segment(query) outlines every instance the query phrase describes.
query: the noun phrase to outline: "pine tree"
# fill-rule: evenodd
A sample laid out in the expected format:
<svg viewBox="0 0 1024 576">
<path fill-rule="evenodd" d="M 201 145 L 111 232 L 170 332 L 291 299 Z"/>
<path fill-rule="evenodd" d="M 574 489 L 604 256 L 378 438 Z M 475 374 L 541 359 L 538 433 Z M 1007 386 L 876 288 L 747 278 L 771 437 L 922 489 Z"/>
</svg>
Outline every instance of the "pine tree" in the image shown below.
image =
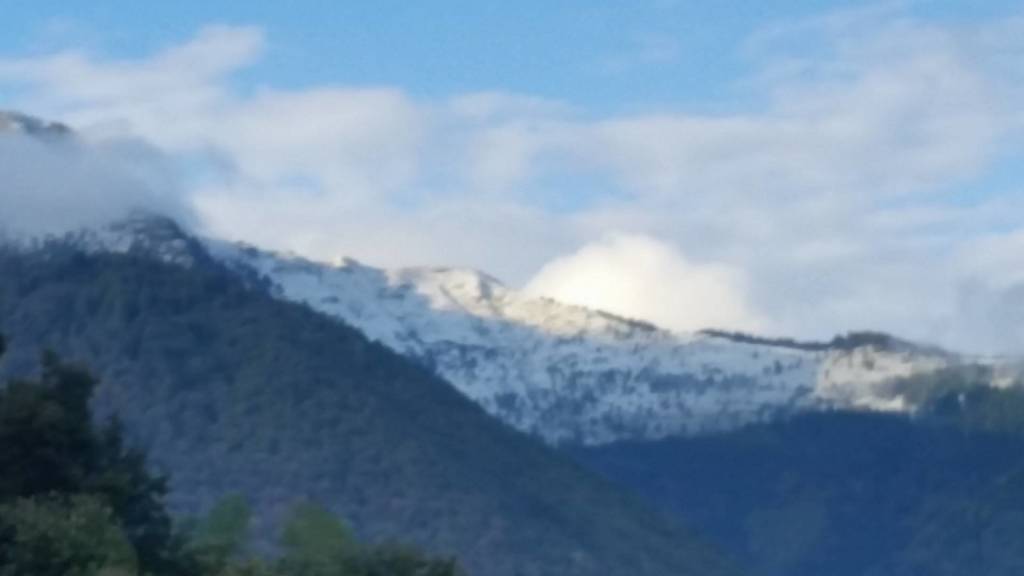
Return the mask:
<svg viewBox="0 0 1024 576">
<path fill-rule="evenodd" d="M 125 446 L 120 424 L 114 419 L 101 428 L 94 424 L 89 404 L 97 383 L 85 370 L 62 363 L 54 354 L 43 354 L 41 375 L 38 381 L 16 379 L 0 389 L 0 501 L 7 513 L 6 537 L 8 545 L 32 533 L 43 539 L 48 532 L 74 531 L 75 526 L 59 524 L 64 516 L 70 522 L 78 518 L 73 512 L 88 502 L 92 518 L 100 518 L 97 506 L 109 512 L 114 524 L 135 551 L 141 571 L 157 575 L 178 573 L 182 569 L 177 539 L 173 533 L 171 520 L 163 505 L 166 483 L 146 470 L 144 455 Z M 45 530 L 22 521 L 43 517 Z"/>
</svg>

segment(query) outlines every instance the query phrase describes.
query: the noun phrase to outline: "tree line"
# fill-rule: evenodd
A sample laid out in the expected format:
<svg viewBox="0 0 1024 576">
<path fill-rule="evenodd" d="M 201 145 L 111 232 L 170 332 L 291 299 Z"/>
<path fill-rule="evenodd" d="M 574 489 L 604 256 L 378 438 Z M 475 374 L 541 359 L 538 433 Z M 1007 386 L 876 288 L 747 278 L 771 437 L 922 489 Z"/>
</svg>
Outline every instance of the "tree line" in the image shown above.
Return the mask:
<svg viewBox="0 0 1024 576">
<path fill-rule="evenodd" d="M 433 557 L 411 547 L 398 544 L 371 545 L 359 542 L 341 520 L 312 503 L 298 503 L 287 517 L 274 550 L 258 554 L 252 551 L 248 537 L 250 510 L 242 497 L 225 499 L 201 518 L 176 523 L 164 505 L 168 480 L 147 470 L 145 454 L 127 444 L 116 417 L 98 425 L 89 405 L 98 381 L 86 370 L 63 362 L 53 354 L 43 353 L 38 378 L 11 380 L 0 385 L 0 576 L 455 576 L 463 574 L 453 559 Z M 6 347 L 0 336 L 0 360 Z"/>
</svg>

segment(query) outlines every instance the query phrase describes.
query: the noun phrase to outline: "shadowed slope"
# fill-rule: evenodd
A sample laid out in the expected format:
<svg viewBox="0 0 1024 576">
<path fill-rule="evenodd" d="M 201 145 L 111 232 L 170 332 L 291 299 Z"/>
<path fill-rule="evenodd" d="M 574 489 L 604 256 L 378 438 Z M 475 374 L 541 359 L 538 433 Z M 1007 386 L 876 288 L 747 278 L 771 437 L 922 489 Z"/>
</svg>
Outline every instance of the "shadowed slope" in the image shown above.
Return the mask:
<svg viewBox="0 0 1024 576">
<path fill-rule="evenodd" d="M 172 473 L 172 506 L 179 512 L 196 513 L 227 493 L 242 492 L 256 504 L 258 531 L 268 536 L 287 505 L 302 499 L 318 500 L 351 521 L 360 535 L 373 539 L 396 537 L 419 543 L 436 552 L 456 554 L 474 575 L 692 574 L 709 575 L 728 573 L 716 556 L 689 536 L 543 446 L 499 424 L 441 380 L 348 327 L 305 308 L 271 298 L 255 279 L 248 283 L 196 252 L 189 267 L 171 264 L 138 254 L 87 254 L 58 242 L 42 250 L 0 253 L 0 326 L 19 338 L 11 342 L 7 369 L 16 372 L 32 367 L 34 351 L 47 345 L 69 358 L 87 358 L 103 380 L 96 402 L 101 413 L 119 412 L 132 438 L 148 450 L 155 465 Z"/>
</svg>

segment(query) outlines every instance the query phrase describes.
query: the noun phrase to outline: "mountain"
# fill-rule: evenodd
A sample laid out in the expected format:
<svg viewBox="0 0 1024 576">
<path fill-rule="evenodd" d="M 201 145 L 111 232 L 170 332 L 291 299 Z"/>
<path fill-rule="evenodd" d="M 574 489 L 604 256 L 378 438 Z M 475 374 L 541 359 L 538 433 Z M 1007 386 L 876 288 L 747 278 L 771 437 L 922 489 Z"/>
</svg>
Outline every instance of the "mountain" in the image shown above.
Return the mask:
<svg viewBox="0 0 1024 576">
<path fill-rule="evenodd" d="M 201 243 L 165 219 L 137 215 L 109 229 L 0 248 L 0 330 L 9 336 L 3 371 L 16 375 L 32 371 L 41 348 L 52 348 L 67 359 L 86 361 L 102 380 L 95 401 L 99 413 L 119 415 L 132 442 L 150 453 L 152 466 L 171 475 L 170 505 L 179 516 L 202 512 L 226 495 L 240 492 L 254 505 L 254 527 L 265 542 L 270 539 L 283 512 L 298 500 L 316 500 L 350 521 L 358 535 L 373 542 L 393 537 L 416 543 L 436 553 L 456 555 L 473 575 L 713 575 L 733 572 L 707 545 L 557 452 L 493 419 L 438 376 L 366 337 L 341 321 L 272 295 L 274 285 L 258 274 L 228 268 Z"/>
<path fill-rule="evenodd" d="M 1020 388 L 998 389 L 960 373 L 958 392 L 937 396 L 915 416 L 841 411 L 804 414 L 719 435 L 572 448 L 581 461 L 643 497 L 661 510 L 687 520 L 740 560 L 745 573 L 755 576 L 880 576 L 985 574 L 991 576 L 1010 576 L 1024 572 L 1024 550 L 1019 539 L 1024 527 L 1024 392 Z"/>
<path fill-rule="evenodd" d="M 355 327 L 371 338 L 440 375 L 487 411 L 516 428 L 556 444 L 590 444 L 725 431 L 803 411 L 842 408 L 913 412 L 915 403 L 891 385 L 897 378 L 928 373 L 976 361 L 881 334 L 853 334 L 824 343 L 805 343 L 709 330 L 691 334 L 672 333 L 649 324 L 522 293 L 478 271 L 446 268 L 378 269 L 345 258 L 336 266 L 215 240 L 175 237 L 159 219 L 136 215 L 110 226 L 76 233 L 76 244 L 93 253 L 140 250 L 165 261 L 188 265 L 198 249 L 247 279 L 259 278 L 279 300 L 303 303 L 314 310 Z M 0 127 L 39 136 L 71 134 L 65 126 L 14 113 L 0 113 Z"/>
<path fill-rule="evenodd" d="M 71 132 L 69 127 L 61 123 L 47 121 L 17 112 L 0 110 L 0 134 L 7 133 L 16 133 L 45 138 L 61 138 L 69 136 Z"/>
<path fill-rule="evenodd" d="M 267 541 L 282 513 L 294 500 L 317 499 L 350 521 L 364 539 L 398 537 L 462 559 L 474 574 L 724 574 L 733 572 L 711 548 L 725 549 L 753 576 L 956 574 L 1018 574 L 1024 566 L 1016 541 L 1024 516 L 1024 402 L 1017 365 L 963 356 L 874 333 L 853 333 L 825 342 L 802 342 L 711 330 L 687 335 L 517 291 L 478 271 L 444 268 L 378 269 L 347 259 L 332 265 L 187 234 L 169 219 L 139 213 L 110 226 L 0 249 L 0 328 L 15 337 L 5 371 L 28 371 L 40 346 L 95 364 L 104 382 L 96 402 L 102 414 L 121 413 L 133 440 L 152 454 L 154 466 L 172 473 L 171 505 L 182 516 L 203 511 L 223 496 L 239 491 L 255 503 L 257 532 Z M 559 454 L 528 438 L 530 434 L 562 447 Z M 694 526 L 707 542 L 676 525 Z M 675 524 L 649 511 L 654 509 L 674 516 Z"/>
<path fill-rule="evenodd" d="M 92 253 L 141 251 L 160 260 L 188 266 L 198 251 L 244 278 L 265 283 L 276 299 L 304 304 L 315 311 L 358 328 L 369 337 L 445 378 L 488 412 L 516 428 L 555 444 L 591 444 L 725 431 L 799 412 L 838 408 L 909 412 L 916 408 L 915 400 L 893 384 L 901 378 L 983 361 L 873 333 L 854 333 L 821 343 L 765 338 L 713 330 L 690 334 L 669 332 L 648 324 L 520 292 L 481 272 L 463 269 L 439 268 L 378 269 L 347 258 L 335 265 L 265 251 L 245 245 L 170 233 L 178 227 L 164 218 L 138 214 L 104 228 L 80 231 L 73 236 L 75 244 Z"/>
<path fill-rule="evenodd" d="M 965 358 L 933 348 L 915 345 L 883 334 L 853 334 L 825 343 L 804 343 L 713 331 L 685 335 L 594 310 L 566 305 L 511 289 L 490 276 L 472 270 L 441 268 L 376 269 L 346 258 L 335 266 L 234 244 L 211 242 L 211 253 L 230 268 L 266 279 L 279 299 L 307 304 L 312 309 L 356 327 L 375 340 L 435 371 L 488 411 L 517 428 L 557 444 L 592 444 L 732 430 L 795 412 L 835 407 L 910 412 L 915 406 L 890 383 L 905 376 L 929 373 L 965 362 Z"/>
</svg>

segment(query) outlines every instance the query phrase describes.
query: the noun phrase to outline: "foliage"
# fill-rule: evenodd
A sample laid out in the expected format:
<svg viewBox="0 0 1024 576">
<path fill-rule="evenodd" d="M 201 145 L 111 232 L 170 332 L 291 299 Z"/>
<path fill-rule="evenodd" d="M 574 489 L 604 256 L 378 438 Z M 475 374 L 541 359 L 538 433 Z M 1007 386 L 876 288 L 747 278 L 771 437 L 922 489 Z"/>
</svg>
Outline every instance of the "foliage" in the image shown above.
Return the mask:
<svg viewBox="0 0 1024 576">
<path fill-rule="evenodd" d="M 706 329 L 699 332 L 704 335 L 731 340 L 740 343 L 773 346 L 807 351 L 850 350 L 862 347 L 872 347 L 880 350 L 893 351 L 916 351 L 939 355 L 947 354 L 937 347 L 923 346 L 908 342 L 882 332 L 858 331 L 837 335 L 828 341 L 802 341 L 791 338 L 778 338 L 766 337 L 738 331 L 715 329 Z"/>
<path fill-rule="evenodd" d="M 625 444 L 577 450 L 579 459 L 699 528 L 743 562 L 749 574 L 757 576 L 900 576 L 908 574 L 950 575 L 967 574 L 1008 575 L 1024 573 L 1024 550 L 1019 541 L 1024 529 L 1024 435 L 1006 423 L 1024 421 L 1024 405 L 1017 390 L 972 389 L 967 397 L 940 395 L 937 402 L 948 407 L 924 412 L 913 418 L 895 415 L 838 412 L 810 414 L 714 437 Z"/>
<path fill-rule="evenodd" d="M 98 497 L 77 495 L 69 497 L 48 497 L 18 498 L 0 505 L 0 576 L 93 576 L 97 574 L 127 575 L 136 573 L 137 563 L 135 551 L 109 507 Z"/>
<path fill-rule="evenodd" d="M 357 542 L 349 529 L 337 518 L 322 508 L 308 503 L 300 503 L 292 509 L 282 532 L 279 555 L 269 560 L 235 554 L 224 556 L 221 564 L 216 566 L 206 563 L 204 573 L 219 576 L 459 576 L 463 573 L 454 560 L 431 557 L 414 548 L 400 545 L 367 545 Z M 248 514 L 240 513 L 245 504 L 236 497 L 230 497 L 212 511 L 201 525 L 231 533 L 231 541 L 238 535 L 247 533 Z M 209 543 L 209 538 L 200 531 L 196 537 Z M 200 550 L 204 545 L 197 540 L 194 545 Z"/>
<path fill-rule="evenodd" d="M 498 576 L 553 573 L 569 576 L 603 572 L 642 575 L 730 573 L 730 569 L 708 545 L 552 450 L 496 422 L 447 383 L 353 329 L 301 306 L 275 299 L 258 280 L 244 281 L 218 264 L 197 257 L 191 266 L 179 266 L 132 254 L 88 254 L 58 243 L 33 252 L 0 253 L 0 323 L 13 335 L 5 370 L 19 376 L 32 371 L 34 351 L 49 346 L 65 357 L 86 359 L 101 378 L 93 404 L 100 418 L 116 413 L 123 417 L 126 445 L 145 447 L 154 469 L 169 473 L 168 507 L 178 516 L 202 515 L 228 494 L 239 493 L 252 505 L 252 549 L 272 550 L 288 510 L 299 501 L 326 502 L 331 513 L 346 519 L 360 541 L 380 541 L 392 537 L 444 556 L 457 556 L 470 572 Z"/>
<path fill-rule="evenodd" d="M 991 433 L 1006 434 L 1024 437 L 1024 389 L 1019 384 L 1005 388 L 996 388 L 986 383 L 991 381 L 991 376 L 985 376 L 988 380 L 973 381 L 967 379 L 959 386 L 951 386 L 933 394 L 922 407 L 920 411 L 922 417 L 933 423 L 956 426 L 965 431 L 979 431 Z"/>
<path fill-rule="evenodd" d="M 108 516 L 116 521 L 113 525 L 133 549 L 143 570 L 157 574 L 173 572 L 176 550 L 169 517 L 163 507 L 164 481 L 148 473 L 141 454 L 124 446 L 119 425 L 115 420 L 100 428 L 93 425 L 89 402 L 97 383 L 87 372 L 61 363 L 53 354 L 47 354 L 43 357 L 41 378 L 37 381 L 17 380 L 0 389 L 0 500 L 10 521 L 7 526 L 10 537 L 17 541 L 28 537 L 24 545 L 41 550 L 47 533 L 66 534 L 68 546 L 75 546 L 85 541 L 75 535 L 91 526 L 97 527 L 97 534 L 108 534 L 101 527 Z M 54 549 L 54 562 L 59 562 L 64 553 L 73 556 L 78 552 Z M 41 552 L 32 557 L 46 556 Z"/>
<path fill-rule="evenodd" d="M 298 576 L 328 576 L 339 571 L 354 572 L 358 549 L 352 534 L 338 519 L 325 510 L 304 502 L 295 507 L 284 526 L 281 542 L 283 553 L 280 563 L 281 571 Z"/>
<path fill-rule="evenodd" d="M 359 576 L 454 576 L 461 573 L 454 559 L 443 559 L 426 557 L 414 549 L 400 545 L 391 544 L 375 547 L 364 553 L 362 559 L 357 563 Z"/>
<path fill-rule="evenodd" d="M 822 351 L 827 350 L 831 347 L 831 342 L 824 342 L 800 341 L 790 338 L 771 338 L 738 331 L 715 329 L 705 329 L 700 331 L 700 334 L 708 336 L 730 340 L 736 342 L 749 344 L 775 346 L 810 351 Z"/>
<path fill-rule="evenodd" d="M 269 563 L 257 557 L 247 556 L 250 514 L 248 505 L 242 497 L 229 497 L 218 504 L 193 528 L 187 545 L 179 547 L 162 502 L 164 483 L 147 472 L 142 454 L 125 448 L 119 425 L 115 420 L 102 427 L 94 426 L 89 402 L 97 383 L 86 371 L 65 365 L 52 354 L 46 354 L 39 381 L 17 380 L 0 389 L 0 576 L 127 576 L 138 573 L 153 574 L 304 576 L 457 576 L 458 569 L 453 561 L 434 559 L 410 549 L 366 548 L 356 543 L 350 531 L 327 511 L 308 504 L 297 506 L 284 530 L 280 559 Z"/>
<path fill-rule="evenodd" d="M 188 549 L 206 573 L 215 574 L 223 572 L 229 565 L 241 558 L 246 551 L 249 535 L 249 525 L 251 514 L 248 504 L 243 497 L 235 495 L 226 498 L 213 507 L 202 522 L 190 530 Z"/>
</svg>

